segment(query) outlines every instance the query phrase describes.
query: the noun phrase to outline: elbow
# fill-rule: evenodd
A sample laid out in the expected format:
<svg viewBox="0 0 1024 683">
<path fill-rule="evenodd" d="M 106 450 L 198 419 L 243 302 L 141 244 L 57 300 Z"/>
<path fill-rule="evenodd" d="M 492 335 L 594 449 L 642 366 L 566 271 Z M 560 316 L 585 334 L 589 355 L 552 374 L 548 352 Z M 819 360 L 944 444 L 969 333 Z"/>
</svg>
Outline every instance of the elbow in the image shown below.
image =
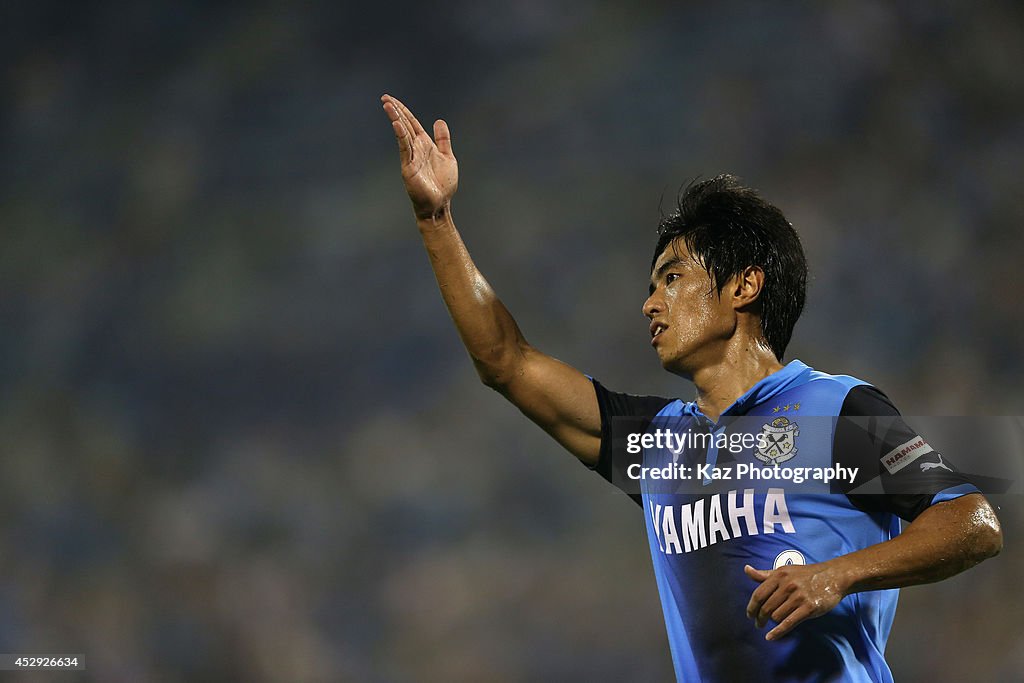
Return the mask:
<svg viewBox="0 0 1024 683">
<path fill-rule="evenodd" d="M 521 350 L 517 349 L 496 348 L 485 354 L 471 354 L 474 366 L 481 381 L 484 385 L 500 393 L 504 394 L 509 386 L 520 371 L 520 361 L 523 356 Z"/>
<path fill-rule="evenodd" d="M 1003 550 L 1003 535 L 1000 523 L 992 507 L 986 501 L 977 507 L 973 516 L 973 534 L 972 553 L 974 561 L 979 562 L 997 555 Z"/>
<path fill-rule="evenodd" d="M 477 371 L 478 376 L 483 384 L 489 388 L 499 392 L 503 393 L 508 384 L 507 374 L 496 371 L 489 367 L 483 367 L 478 363 L 474 363 Z"/>
<path fill-rule="evenodd" d="M 997 520 L 993 526 L 985 528 L 981 535 L 981 539 L 979 542 L 980 560 L 988 559 L 997 555 L 1003 550 L 1003 536 L 1001 528 Z"/>
</svg>

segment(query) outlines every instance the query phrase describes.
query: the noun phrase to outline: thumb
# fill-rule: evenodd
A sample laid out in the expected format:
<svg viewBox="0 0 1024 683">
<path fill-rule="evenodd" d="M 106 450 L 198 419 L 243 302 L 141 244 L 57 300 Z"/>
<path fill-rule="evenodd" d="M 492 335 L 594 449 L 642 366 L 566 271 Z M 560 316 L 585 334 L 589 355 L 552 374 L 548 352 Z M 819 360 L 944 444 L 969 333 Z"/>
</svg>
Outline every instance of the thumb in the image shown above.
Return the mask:
<svg viewBox="0 0 1024 683">
<path fill-rule="evenodd" d="M 438 119 L 433 125 L 435 142 L 440 152 L 446 156 L 453 156 L 451 141 L 451 135 L 447 124 L 443 119 Z"/>
<path fill-rule="evenodd" d="M 744 570 L 747 576 L 759 582 L 762 582 L 770 576 L 772 570 L 761 570 L 753 568 L 751 565 L 745 565 Z"/>
</svg>

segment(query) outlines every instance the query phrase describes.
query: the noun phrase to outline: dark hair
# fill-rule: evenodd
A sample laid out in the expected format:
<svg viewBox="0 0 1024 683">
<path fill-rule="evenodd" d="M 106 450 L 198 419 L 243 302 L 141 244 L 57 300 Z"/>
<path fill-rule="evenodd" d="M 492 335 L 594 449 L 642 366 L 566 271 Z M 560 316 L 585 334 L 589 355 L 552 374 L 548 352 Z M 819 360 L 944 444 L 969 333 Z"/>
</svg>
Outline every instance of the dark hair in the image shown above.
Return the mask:
<svg viewBox="0 0 1024 683">
<path fill-rule="evenodd" d="M 777 358 L 781 361 L 805 302 L 807 271 L 806 260 L 798 235 L 781 211 L 761 198 L 755 190 L 742 186 L 734 175 L 723 174 L 707 180 L 691 183 L 680 192 L 677 202 L 677 210 L 662 219 L 658 229 L 659 237 L 652 261 L 652 268 L 663 251 L 677 239 L 682 239 L 692 257 L 706 269 L 720 295 L 727 281 L 751 266 L 761 267 L 765 275 L 764 285 L 759 297 L 762 336 Z"/>
</svg>

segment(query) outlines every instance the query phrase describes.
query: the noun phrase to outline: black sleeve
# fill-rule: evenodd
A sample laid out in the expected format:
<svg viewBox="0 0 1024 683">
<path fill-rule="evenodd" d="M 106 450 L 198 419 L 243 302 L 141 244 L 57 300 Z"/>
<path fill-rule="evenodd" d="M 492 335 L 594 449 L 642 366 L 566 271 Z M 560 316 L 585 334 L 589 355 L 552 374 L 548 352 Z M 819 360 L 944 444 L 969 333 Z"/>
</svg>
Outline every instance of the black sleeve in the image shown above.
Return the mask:
<svg viewBox="0 0 1024 683">
<path fill-rule="evenodd" d="M 627 431 L 643 431 L 658 412 L 675 399 L 661 397 L 634 395 L 609 391 L 596 380 L 592 379 L 599 407 L 601 419 L 601 443 L 599 460 L 593 469 L 612 484 L 625 481 L 624 474 L 629 464 L 640 461 L 642 454 L 629 456 L 624 447 L 614 448 L 616 441 L 624 441 Z M 636 503 L 641 504 L 640 497 L 637 493 L 627 491 Z"/>
<path fill-rule="evenodd" d="M 957 487 L 961 493 L 971 488 L 971 483 L 945 456 L 932 448 L 925 439 L 907 424 L 890 400 L 874 386 L 862 385 L 850 390 L 841 409 L 834 433 L 833 460 L 836 465 L 859 468 L 857 479 L 842 489 L 852 504 L 862 510 L 870 512 L 881 511 L 893 513 L 910 522 L 932 504 L 935 494 Z"/>
</svg>

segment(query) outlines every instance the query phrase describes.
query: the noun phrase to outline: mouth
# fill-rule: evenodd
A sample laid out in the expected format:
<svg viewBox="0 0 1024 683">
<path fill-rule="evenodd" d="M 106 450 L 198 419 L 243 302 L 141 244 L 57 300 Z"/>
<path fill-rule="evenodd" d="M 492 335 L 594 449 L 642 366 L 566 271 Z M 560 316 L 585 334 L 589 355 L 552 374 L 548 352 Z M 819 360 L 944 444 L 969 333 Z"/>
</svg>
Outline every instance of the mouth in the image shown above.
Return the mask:
<svg viewBox="0 0 1024 683">
<path fill-rule="evenodd" d="M 650 331 L 652 338 L 651 342 L 653 346 L 660 336 L 667 328 L 665 324 L 658 322 L 652 322 L 650 326 Z"/>
</svg>

